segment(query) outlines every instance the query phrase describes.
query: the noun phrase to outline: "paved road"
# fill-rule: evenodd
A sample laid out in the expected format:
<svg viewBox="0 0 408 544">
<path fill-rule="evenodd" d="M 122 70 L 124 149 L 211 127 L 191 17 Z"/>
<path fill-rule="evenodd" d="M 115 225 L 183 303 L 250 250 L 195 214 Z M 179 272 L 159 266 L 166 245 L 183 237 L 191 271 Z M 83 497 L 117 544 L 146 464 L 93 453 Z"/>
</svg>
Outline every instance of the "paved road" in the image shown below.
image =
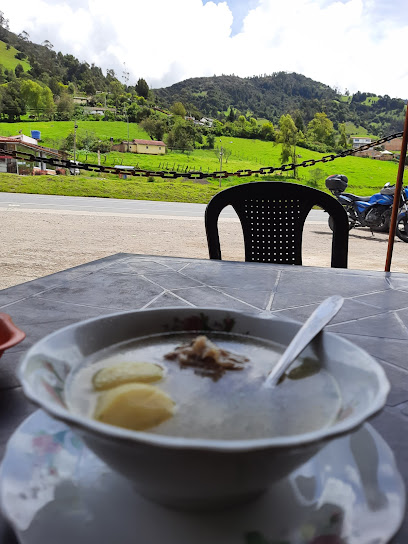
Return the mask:
<svg viewBox="0 0 408 544">
<path fill-rule="evenodd" d="M 158 216 L 187 217 L 204 217 L 205 205 L 199 204 L 134 200 L 85 197 L 77 197 L 12 193 L 0 193 L 0 209 L 18 208 L 28 210 L 79 211 L 93 213 L 126 214 Z M 308 217 L 308 221 L 321 222 L 327 223 L 327 214 L 319 210 L 312 210 Z M 230 208 L 222 212 L 222 217 L 229 218 L 236 217 L 235 212 Z"/>
</svg>

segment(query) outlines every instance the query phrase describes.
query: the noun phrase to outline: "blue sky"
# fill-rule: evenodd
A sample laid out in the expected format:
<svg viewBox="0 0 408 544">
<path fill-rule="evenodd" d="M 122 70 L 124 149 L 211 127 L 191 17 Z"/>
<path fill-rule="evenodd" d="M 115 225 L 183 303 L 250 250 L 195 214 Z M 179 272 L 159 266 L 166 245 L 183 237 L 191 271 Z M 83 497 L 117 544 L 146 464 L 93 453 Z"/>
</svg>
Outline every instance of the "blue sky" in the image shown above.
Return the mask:
<svg viewBox="0 0 408 544">
<path fill-rule="evenodd" d="M 32 41 L 40 43 L 47 39 L 54 45 L 55 50 L 73 54 L 81 60 L 98 65 L 104 70 L 112 67 L 121 78 L 125 67 L 130 73 L 130 83 L 135 83 L 139 77 L 144 77 L 152 88 L 166 86 L 191 77 L 233 74 L 243 77 L 268 74 L 280 71 L 296 72 L 340 90 L 369 92 L 408 99 L 408 65 L 406 58 L 408 27 L 407 0 L 318 0 L 171 0 L 122 0 L 117 5 L 108 0 L 19 0 L 2 8 L 14 32 L 28 31 Z"/>
<path fill-rule="evenodd" d="M 241 0 L 229 0 L 225 3 L 227 3 L 231 11 L 233 16 L 233 20 L 231 28 L 231 37 L 238 33 L 242 30 L 243 22 L 249 11 L 257 6 L 259 2 L 258 0 L 249 0 L 245 1 Z M 218 5 L 219 4 L 225 2 L 225 0 L 203 0 L 204 5 L 211 1 Z"/>
</svg>

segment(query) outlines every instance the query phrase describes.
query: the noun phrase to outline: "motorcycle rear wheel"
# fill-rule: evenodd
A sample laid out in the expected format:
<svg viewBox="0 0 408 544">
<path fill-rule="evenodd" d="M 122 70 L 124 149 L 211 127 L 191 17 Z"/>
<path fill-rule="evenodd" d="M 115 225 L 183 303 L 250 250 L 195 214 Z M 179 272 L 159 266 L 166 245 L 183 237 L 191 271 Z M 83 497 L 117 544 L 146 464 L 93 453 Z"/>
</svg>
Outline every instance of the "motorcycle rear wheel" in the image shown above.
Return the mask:
<svg viewBox="0 0 408 544">
<path fill-rule="evenodd" d="M 406 243 L 408 243 L 408 214 L 407 212 L 403 212 L 398 216 L 397 221 L 396 230 L 396 234 L 400 239 Z"/>
<path fill-rule="evenodd" d="M 382 217 L 382 223 L 374 227 L 372 227 L 372 230 L 376 232 L 389 232 L 391 214 L 389 211 L 389 214 L 384 214 Z"/>
<path fill-rule="evenodd" d="M 333 220 L 331 216 L 329 216 L 328 223 L 329 227 L 333 232 L 333 228 L 334 224 Z M 355 222 L 351 221 L 349 217 L 349 231 L 355 226 Z"/>
</svg>

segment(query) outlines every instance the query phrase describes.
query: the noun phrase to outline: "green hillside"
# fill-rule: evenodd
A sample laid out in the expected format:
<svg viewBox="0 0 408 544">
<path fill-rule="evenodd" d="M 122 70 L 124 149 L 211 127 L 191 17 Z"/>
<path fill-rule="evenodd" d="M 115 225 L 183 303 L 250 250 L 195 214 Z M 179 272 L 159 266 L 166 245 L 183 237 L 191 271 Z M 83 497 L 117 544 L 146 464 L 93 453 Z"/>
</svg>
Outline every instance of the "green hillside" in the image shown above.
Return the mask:
<svg viewBox="0 0 408 544">
<path fill-rule="evenodd" d="M 30 69 L 30 64 L 25 60 L 20 60 L 15 58 L 15 54 L 19 52 L 12 46 L 10 46 L 10 49 L 7 49 L 7 44 L 0 40 L 0 65 L 3 65 L 4 69 L 10 70 L 14 70 L 17 64 L 21 64 L 25 72 Z"/>
<path fill-rule="evenodd" d="M 21 130 L 24 135 L 31 136 L 31 130 L 39 130 L 41 133 L 41 140 L 40 144 L 47 147 L 58 148 L 62 139 L 66 138 L 69 134 L 74 132 L 74 121 L 50 121 L 52 122 L 30 120 L 13 123 L 0 122 L 0 136 L 11 136 L 15 135 Z M 78 127 L 77 132 L 78 140 L 88 132 L 94 134 L 101 140 L 108 140 L 112 137 L 114 141 L 127 140 L 127 123 L 119 121 L 75 121 Z M 129 135 L 130 139 L 150 139 L 147 133 L 136 123 L 129 123 Z"/>
<path fill-rule="evenodd" d="M 207 202 L 209 197 L 218 190 L 219 180 L 211 178 L 204 182 L 199 180 L 191 181 L 185 180 L 182 173 L 190 171 L 214 172 L 220 170 L 219 150 L 195 149 L 189 152 L 171 151 L 163 155 L 149 155 L 113 152 L 102 154 L 100 163 L 107 166 L 120 165 L 131 165 L 141 169 L 157 171 L 162 170 L 179 172 L 180 176 L 173 180 L 154 179 L 154 183 L 150 183 L 145 177 L 139 178 L 129 177 L 127 182 L 118 179 L 117 175 L 84 173 L 77 177 L 29 176 L 23 177 L 7 174 L 0 176 L 0 191 L 111 197 L 118 198 L 136 198 L 188 202 Z M 347 175 L 349 179 L 349 191 L 364 195 L 373 194 L 387 182 L 395 183 L 398 167 L 397 161 L 381 161 L 350 156 L 311 167 L 298 169 L 298 182 L 309 183 L 325 191 L 324 181 L 329 175 L 339 173 Z M 228 159 L 223 161 L 223 169 L 232 172 L 247 169 L 257 170 L 266 166 L 280 167 L 281 145 L 274 142 L 223 136 L 217 144 L 230 152 Z M 43 145 L 55 147 L 57 142 L 66 137 L 74 130 L 73 122 L 33 122 L 0 123 L 0 135 L 15 135 L 19 130 L 28 135 L 32 129 L 41 131 Z M 78 121 L 77 138 L 89 133 L 102 140 L 112 137 L 116 140 L 127 139 L 127 122 Z M 247 178 L 230 177 L 222 180 L 222 187 L 266 179 L 279 179 L 292 180 L 293 172 L 268 176 L 254 176 Z M 310 159 L 318 160 L 325 155 L 308 149 L 297 147 L 298 162 Z M 82 162 L 97 163 L 97 153 L 77 148 L 76 159 Z M 129 123 L 130 138 L 148 138 L 145 132 L 135 123 Z"/>
<path fill-rule="evenodd" d="M 405 101 L 399 98 L 379 97 L 371 93 L 357 92 L 351 96 L 343 96 L 328 86 L 297 73 L 279 72 L 269 75 L 244 78 L 232 75 L 192 78 L 177 83 L 169 87 L 154 90 L 156 102 L 167 109 L 176 101 L 182 101 L 188 111 L 197 111 L 215 118 L 225 117 L 231 106 L 236 110 L 236 115 L 242 114 L 259 118 L 265 118 L 277 124 L 282 115 L 289 113 L 293 116 L 299 115 L 306 126 L 318 112 L 325 112 L 333 123 L 336 130 L 340 123 L 349 122 L 359 125 L 378 136 L 400 130 L 403 126 Z"/>
</svg>

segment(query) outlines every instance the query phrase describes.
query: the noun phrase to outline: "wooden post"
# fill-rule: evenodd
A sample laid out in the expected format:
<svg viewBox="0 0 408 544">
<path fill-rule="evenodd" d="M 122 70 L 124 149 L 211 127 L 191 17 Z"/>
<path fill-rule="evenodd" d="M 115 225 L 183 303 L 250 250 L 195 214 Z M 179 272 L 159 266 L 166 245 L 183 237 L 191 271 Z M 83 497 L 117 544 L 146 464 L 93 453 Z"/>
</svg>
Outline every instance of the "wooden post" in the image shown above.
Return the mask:
<svg viewBox="0 0 408 544">
<path fill-rule="evenodd" d="M 390 225 L 388 245 L 385 269 L 386 273 L 390 271 L 395 236 L 400 199 L 403 184 L 403 180 L 408 138 L 408 102 L 407 105 L 404 127 L 398 172 L 397 177 Z"/>
</svg>

